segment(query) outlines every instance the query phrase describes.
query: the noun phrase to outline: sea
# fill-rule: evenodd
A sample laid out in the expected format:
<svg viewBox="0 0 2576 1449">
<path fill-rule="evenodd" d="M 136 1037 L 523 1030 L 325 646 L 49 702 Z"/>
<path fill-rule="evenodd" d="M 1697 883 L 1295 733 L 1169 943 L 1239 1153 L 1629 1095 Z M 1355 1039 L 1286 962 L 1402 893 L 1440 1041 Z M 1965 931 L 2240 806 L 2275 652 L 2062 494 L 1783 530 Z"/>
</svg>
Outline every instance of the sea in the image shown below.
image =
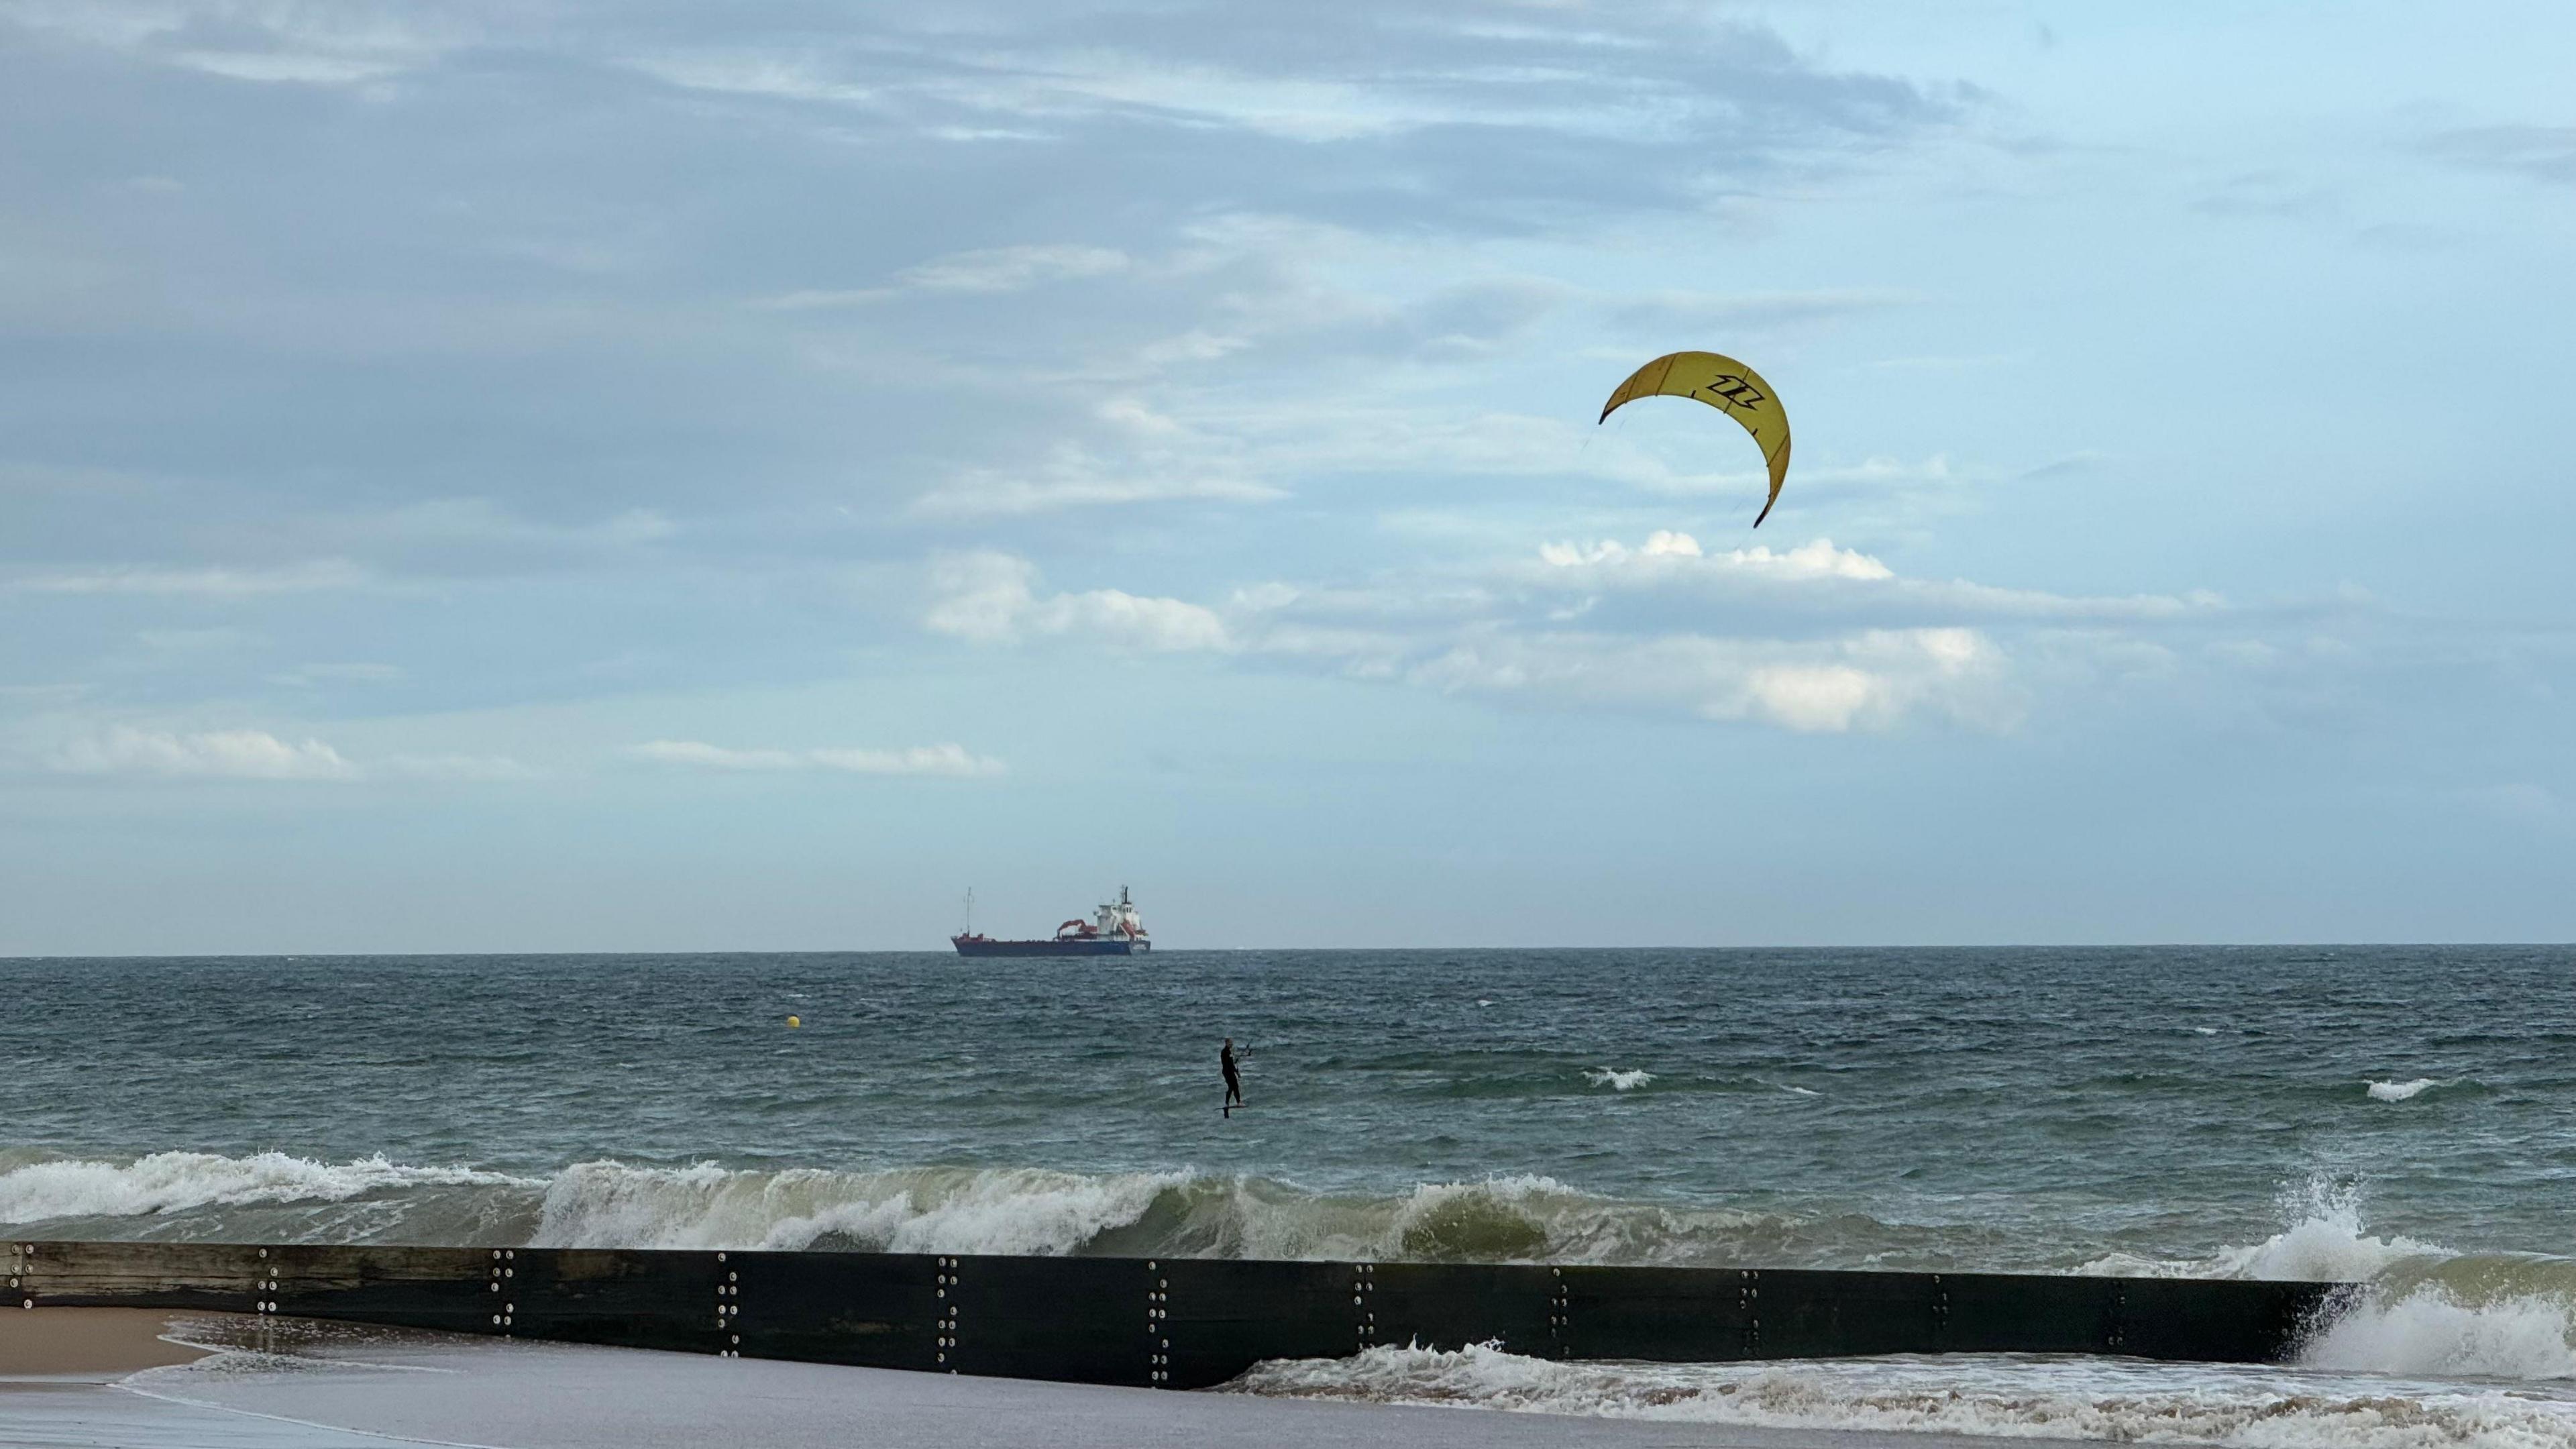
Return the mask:
<svg viewBox="0 0 2576 1449">
<path fill-rule="evenodd" d="M 2313 947 L 2087 949 L 1243 951 L 1047 961 L 883 953 L 0 960 L 0 1224 L 10 1236 L 1930 1269 L 2362 1281 L 2369 1295 L 2283 1366 L 2173 1366 L 2110 1358 L 1989 1356 L 1694 1365 L 1554 1364 L 1491 1345 L 1450 1352 L 1391 1345 L 1350 1360 L 1266 1363 L 1223 1392 L 1801 1428 L 2230 1444 L 2255 1449 L 2576 1444 L 2576 947 Z M 1217 1052 L 1233 1038 L 1248 1103 L 1225 1115 Z"/>
</svg>

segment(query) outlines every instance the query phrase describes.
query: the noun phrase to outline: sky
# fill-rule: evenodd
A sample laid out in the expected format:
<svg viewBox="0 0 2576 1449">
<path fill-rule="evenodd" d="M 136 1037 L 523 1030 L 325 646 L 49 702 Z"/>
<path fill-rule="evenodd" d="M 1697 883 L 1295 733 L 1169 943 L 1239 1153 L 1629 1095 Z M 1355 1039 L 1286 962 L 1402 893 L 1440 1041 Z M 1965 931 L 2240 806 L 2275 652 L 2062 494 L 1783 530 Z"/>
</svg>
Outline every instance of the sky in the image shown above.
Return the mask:
<svg viewBox="0 0 2576 1449">
<path fill-rule="evenodd" d="M 2574 9 L 2501 0 L 2432 25 L 2421 6 L 1528 0 L 891 4 L 0 0 L 0 954 L 935 949 L 960 925 L 1035 935 L 1127 884 L 1164 948 L 2576 940 L 2576 502 Z M 1594 416 L 1637 363 L 1685 347 L 1738 355 L 1770 378 L 1796 429 L 1787 489 L 1758 533 L 1759 452 L 1715 411 L 1665 398 Z"/>
</svg>

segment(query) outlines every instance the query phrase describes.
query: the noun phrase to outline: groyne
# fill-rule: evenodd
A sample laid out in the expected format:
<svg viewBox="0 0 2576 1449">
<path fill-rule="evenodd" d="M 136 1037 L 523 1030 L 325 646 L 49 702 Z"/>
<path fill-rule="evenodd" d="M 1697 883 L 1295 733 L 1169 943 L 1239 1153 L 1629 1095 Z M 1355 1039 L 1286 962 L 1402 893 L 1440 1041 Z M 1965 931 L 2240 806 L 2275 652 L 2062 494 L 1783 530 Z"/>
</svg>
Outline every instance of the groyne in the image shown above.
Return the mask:
<svg viewBox="0 0 2576 1449">
<path fill-rule="evenodd" d="M 308 1317 L 476 1334 L 964 1374 L 1180 1389 L 1220 1384 L 1262 1359 L 1344 1357 L 1381 1344 L 1452 1348 L 1487 1342 L 1537 1358 L 1710 1362 L 1906 1353 L 2080 1353 L 2205 1362 L 2276 1362 L 2359 1292 L 2353 1284 L 1960 1273 L 779 1252 L 16 1241 L 7 1246 L 10 1307 L 123 1306 Z"/>
</svg>

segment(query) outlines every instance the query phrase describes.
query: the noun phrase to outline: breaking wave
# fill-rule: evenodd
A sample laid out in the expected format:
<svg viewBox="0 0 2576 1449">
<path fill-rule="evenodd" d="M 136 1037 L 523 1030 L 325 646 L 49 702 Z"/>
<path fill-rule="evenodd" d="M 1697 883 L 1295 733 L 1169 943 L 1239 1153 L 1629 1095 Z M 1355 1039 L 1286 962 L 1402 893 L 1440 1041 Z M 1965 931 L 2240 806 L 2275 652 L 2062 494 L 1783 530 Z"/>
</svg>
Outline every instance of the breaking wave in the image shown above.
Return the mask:
<svg viewBox="0 0 2576 1449">
<path fill-rule="evenodd" d="M 2529 1449 L 2576 1447 L 2576 1403 L 2549 1397 L 2323 1374 L 2015 1357 L 1853 1360 L 1759 1365 L 1670 1365 L 1553 1362 L 1483 1345 L 1452 1352 L 1381 1346 L 1347 1359 L 1277 1361 L 1257 1366 L 1227 1388 L 1240 1393 L 1808 1430 L 1941 1432 L 1964 1435 L 2218 1444 L 2238 1449 L 2444 1449 L 2463 1444 Z"/>
<path fill-rule="evenodd" d="M 2373 1080 L 2367 1083 L 2366 1094 L 2371 1100 L 2390 1103 L 2407 1101 L 2431 1089 L 2444 1084 L 2430 1078 L 2419 1077 L 2405 1082 Z"/>
<path fill-rule="evenodd" d="M 1620 1092 L 1628 1092 L 1654 1081 L 1654 1074 L 1642 1069 L 1630 1069 L 1602 1068 L 1585 1071 L 1586 1078 L 1595 1085 L 1606 1085 Z"/>
<path fill-rule="evenodd" d="M 579 1163 L 546 1178 L 367 1158 L 333 1164 L 268 1152 L 241 1157 L 171 1151 L 126 1161 L 0 1159 L 0 1221 L 20 1236 L 871 1251 L 1409 1261 L 1534 1261 L 1688 1266 L 1993 1267 L 2106 1274 L 2356 1282 L 2367 1286 L 2346 1311 L 2310 1334 L 2300 1361 L 2315 1370 L 2576 1382 L 2576 1259 L 2530 1254 L 2455 1254 L 2427 1241 L 2370 1231 L 2352 1186 L 2309 1182 L 2283 1195 L 2277 1233 L 2197 1259 L 2048 1257 L 2002 1228 L 1894 1223 L 1856 1212 L 1768 1212 L 1600 1199 L 1543 1175 L 1425 1184 L 1397 1194 L 1325 1193 L 1261 1177 L 1164 1172 L 1078 1173 L 1035 1168 L 928 1167 L 862 1171 Z M 1407 1372 L 1464 1373 L 1485 1361 L 1404 1360 Z"/>
</svg>

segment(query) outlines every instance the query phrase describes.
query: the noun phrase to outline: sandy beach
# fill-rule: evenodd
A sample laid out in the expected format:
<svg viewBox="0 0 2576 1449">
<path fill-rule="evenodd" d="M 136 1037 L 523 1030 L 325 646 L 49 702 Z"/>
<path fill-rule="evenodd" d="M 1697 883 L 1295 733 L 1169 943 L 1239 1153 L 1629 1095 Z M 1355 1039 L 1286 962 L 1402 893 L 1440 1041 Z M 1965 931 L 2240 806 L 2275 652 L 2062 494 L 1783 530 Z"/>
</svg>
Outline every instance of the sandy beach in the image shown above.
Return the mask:
<svg viewBox="0 0 2576 1449">
<path fill-rule="evenodd" d="M 0 1313 L 0 1380 L 23 1378 L 79 1379 L 109 1382 L 148 1368 L 187 1363 L 212 1351 L 165 1339 L 173 1315 L 163 1311 L 115 1308 L 58 1308 Z"/>
<path fill-rule="evenodd" d="M 470 1338 L 284 1319 L 57 1308 L 12 1315 L 0 1340 L 0 1441 L 75 1449 L 170 1449 L 259 1444 L 287 1449 L 342 1449 L 387 1438 L 509 1449 L 633 1449 L 736 1441 L 790 1449 L 847 1445 L 861 1429 L 870 1445 L 979 1449 L 1042 1443 L 1067 1449 L 1119 1449 L 1182 1444 L 1218 1449 L 1398 1445 L 1413 1449 L 1511 1449 L 1515 1446 L 1780 1446 L 1829 1442 L 1841 1449 L 1931 1449 L 1973 1441 L 1944 1435 L 1788 1431 L 1096 1387 Z"/>
</svg>

